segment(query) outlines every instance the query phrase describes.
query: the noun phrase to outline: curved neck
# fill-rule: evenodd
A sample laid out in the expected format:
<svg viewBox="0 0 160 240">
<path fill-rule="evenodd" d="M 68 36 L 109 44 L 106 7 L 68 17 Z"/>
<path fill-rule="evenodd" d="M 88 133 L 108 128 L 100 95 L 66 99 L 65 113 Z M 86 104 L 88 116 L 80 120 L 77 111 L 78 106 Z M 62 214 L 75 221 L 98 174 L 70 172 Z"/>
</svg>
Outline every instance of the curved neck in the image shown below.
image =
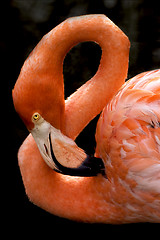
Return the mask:
<svg viewBox="0 0 160 240">
<path fill-rule="evenodd" d="M 124 82 L 127 75 L 128 67 L 129 41 L 125 34 L 104 15 L 87 15 L 85 16 L 70 18 L 63 22 L 47 34 L 43 38 L 37 47 L 38 47 L 39 59 L 41 59 L 41 68 L 44 69 L 47 76 L 48 81 L 52 81 L 52 87 L 54 86 L 54 94 L 55 92 L 55 86 L 60 86 L 62 94 L 64 92 L 63 81 L 63 60 L 68 51 L 74 46 L 80 42 L 89 41 L 93 41 L 99 44 L 102 49 L 102 56 L 99 68 L 96 74 L 91 80 L 87 82 L 68 98 L 65 103 L 65 113 L 61 115 L 63 122 L 61 129 L 67 136 L 74 139 L 82 130 L 103 108 L 109 100 Z M 58 100 L 60 96 L 53 94 L 50 100 L 54 102 L 56 97 Z M 50 121 L 51 125 L 52 121 Z"/>
<path fill-rule="evenodd" d="M 62 60 L 69 49 L 75 45 L 80 42 L 87 41 L 93 41 L 99 44 L 102 49 L 102 55 L 99 68 L 97 72 L 93 78 L 87 82 L 82 86 L 66 100 L 65 105 L 65 134 L 71 138 L 75 139 L 77 136 L 90 121 L 103 109 L 106 104 L 110 99 L 116 92 L 124 82 L 127 76 L 128 68 L 129 48 L 130 44 L 128 39 L 122 31 L 109 20 L 106 16 L 102 15 L 91 15 L 68 19 L 59 27 L 63 33 L 62 35 L 60 34 L 61 39 L 56 43 L 59 44 L 59 48 L 56 49 L 58 56 L 62 56 Z"/>
</svg>

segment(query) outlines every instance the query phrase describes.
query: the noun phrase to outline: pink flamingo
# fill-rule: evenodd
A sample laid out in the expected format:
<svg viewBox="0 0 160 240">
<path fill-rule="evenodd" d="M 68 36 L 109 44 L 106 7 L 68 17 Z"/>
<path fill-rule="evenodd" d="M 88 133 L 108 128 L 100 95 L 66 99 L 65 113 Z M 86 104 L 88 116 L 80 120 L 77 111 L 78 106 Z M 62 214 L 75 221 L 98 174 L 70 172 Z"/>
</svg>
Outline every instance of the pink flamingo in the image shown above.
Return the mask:
<svg viewBox="0 0 160 240">
<path fill-rule="evenodd" d="M 26 139 L 20 148 L 18 155 L 19 164 L 26 192 L 31 201 L 52 214 L 78 221 L 112 223 L 151 222 L 160 222 L 160 115 L 159 111 L 160 99 L 160 70 L 143 73 L 124 83 L 127 76 L 129 50 L 130 44 L 128 39 L 125 35 L 113 22 L 103 15 L 87 15 L 68 19 L 49 32 L 39 43 L 25 62 L 13 91 L 13 99 L 15 108 L 18 113 L 31 133 Z M 63 74 L 63 61 L 67 52 L 78 43 L 86 41 L 94 41 L 102 47 L 102 55 L 99 68 L 95 76 L 82 86 L 65 101 L 64 97 Z M 94 156 L 89 156 L 77 146 L 74 140 L 87 124 L 102 111 L 96 130 L 96 150 Z"/>
</svg>

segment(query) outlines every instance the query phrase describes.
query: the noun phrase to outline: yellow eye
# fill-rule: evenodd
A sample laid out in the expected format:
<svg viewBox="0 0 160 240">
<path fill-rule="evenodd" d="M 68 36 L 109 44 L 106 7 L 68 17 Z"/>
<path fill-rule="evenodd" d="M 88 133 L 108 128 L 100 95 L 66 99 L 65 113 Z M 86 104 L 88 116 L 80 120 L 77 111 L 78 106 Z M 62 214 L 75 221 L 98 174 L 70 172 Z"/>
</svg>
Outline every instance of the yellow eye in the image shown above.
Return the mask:
<svg viewBox="0 0 160 240">
<path fill-rule="evenodd" d="M 40 114 L 38 113 L 34 113 L 32 117 L 33 121 L 37 121 L 36 122 L 40 119 Z"/>
</svg>

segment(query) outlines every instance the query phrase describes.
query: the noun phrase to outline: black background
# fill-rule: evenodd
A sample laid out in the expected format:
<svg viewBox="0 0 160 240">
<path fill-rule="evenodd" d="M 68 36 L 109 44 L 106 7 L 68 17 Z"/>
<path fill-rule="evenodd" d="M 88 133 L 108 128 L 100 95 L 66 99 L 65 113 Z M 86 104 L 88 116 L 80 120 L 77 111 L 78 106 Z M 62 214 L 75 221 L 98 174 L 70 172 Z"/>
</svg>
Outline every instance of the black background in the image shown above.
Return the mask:
<svg viewBox="0 0 160 240">
<path fill-rule="evenodd" d="M 95 233 L 105 237 L 113 236 L 118 233 L 121 238 L 126 234 L 130 234 L 130 237 L 139 234 L 150 233 L 155 234 L 158 229 L 158 224 L 145 223 L 121 225 L 87 224 L 74 222 L 54 216 L 40 209 L 28 201 L 24 189 L 17 161 L 17 151 L 21 144 L 28 134 L 28 132 L 20 119 L 14 110 L 11 93 L 24 61 L 42 37 L 46 33 L 62 21 L 69 17 L 78 15 L 96 13 L 102 13 L 106 15 L 125 32 L 131 42 L 129 71 L 128 76 L 129 78 L 141 72 L 154 69 L 159 68 L 160 56 L 160 16 L 159 12 L 158 1 L 137 0 L 133 1 L 129 0 L 42 0 L 14 0 L 10 1 L 4 1 L 0 8 L 0 22 L 1 26 L 0 31 L 1 87 L 1 96 L 3 96 L 3 90 L 7 84 L 7 100 L 2 97 L 1 102 L 2 121 L 1 130 L 5 129 L 4 146 L 1 146 L 2 157 L 1 161 L 5 164 L 1 169 L 1 174 L 5 173 L 2 182 L 5 192 L 2 198 L 3 202 L 2 209 L 4 208 L 5 216 L 4 226 L 12 227 L 11 233 L 18 234 L 21 228 L 25 234 L 30 233 L 34 234 L 49 233 L 53 235 L 57 232 L 61 235 L 65 226 L 64 234 L 71 236 L 77 237 L 84 234 L 87 229 L 90 234 Z M 97 69 L 100 59 L 101 51 L 98 45 L 89 43 L 83 43 L 72 49 L 65 59 L 64 64 L 65 96 L 68 96 L 83 83 L 93 76 Z M 89 153 L 93 153 L 95 144 L 94 137 L 96 118 L 77 139 L 77 143 Z M 7 108 L 8 110 L 7 115 L 3 114 Z M 8 229 L 5 234 L 11 234 Z M 59 227 L 61 227 L 62 232 L 59 232 Z M 126 233 L 129 229 L 130 233 Z"/>
</svg>

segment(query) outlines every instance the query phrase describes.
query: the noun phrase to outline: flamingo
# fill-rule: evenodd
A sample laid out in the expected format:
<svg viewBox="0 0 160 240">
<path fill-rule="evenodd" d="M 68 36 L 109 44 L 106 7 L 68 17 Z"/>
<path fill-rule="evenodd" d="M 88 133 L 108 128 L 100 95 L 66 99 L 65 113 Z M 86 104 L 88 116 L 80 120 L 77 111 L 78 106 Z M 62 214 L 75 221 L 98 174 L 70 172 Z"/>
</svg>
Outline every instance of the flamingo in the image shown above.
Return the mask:
<svg viewBox="0 0 160 240">
<path fill-rule="evenodd" d="M 96 14 L 70 18 L 60 24 L 43 37 L 24 63 L 17 81 L 13 90 L 13 100 L 16 111 L 21 117 L 30 133 L 21 146 L 18 153 L 18 161 L 26 193 L 30 201 L 45 210 L 55 215 L 77 221 L 117 224 L 139 222 L 154 222 L 160 223 L 160 115 L 159 111 L 160 101 L 160 70 L 156 70 L 142 73 L 125 82 L 127 77 L 130 42 L 125 34 L 108 18 L 104 15 Z M 77 44 L 85 41 L 93 41 L 99 44 L 102 50 L 102 56 L 97 73 L 66 100 L 64 100 L 63 69 L 63 60 L 68 51 Z M 96 147 L 94 156 L 90 156 L 75 143 L 75 139 L 90 121 L 101 112 L 97 125 L 96 132 Z"/>
</svg>

